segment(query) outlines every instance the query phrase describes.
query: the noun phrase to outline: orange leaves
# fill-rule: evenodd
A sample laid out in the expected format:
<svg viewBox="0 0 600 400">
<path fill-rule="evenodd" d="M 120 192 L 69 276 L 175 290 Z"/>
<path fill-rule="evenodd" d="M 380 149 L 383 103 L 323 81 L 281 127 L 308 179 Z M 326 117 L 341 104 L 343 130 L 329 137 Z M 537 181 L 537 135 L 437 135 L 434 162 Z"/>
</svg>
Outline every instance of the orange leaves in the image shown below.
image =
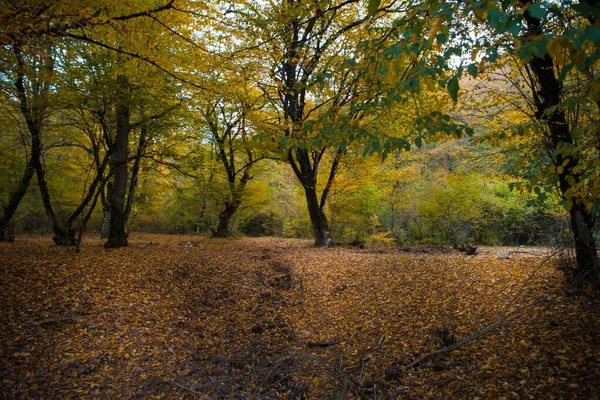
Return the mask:
<svg viewBox="0 0 600 400">
<path fill-rule="evenodd" d="M 496 258 L 500 249 L 481 249 L 481 255 L 468 257 L 454 253 L 416 254 L 387 249 L 375 253 L 341 248 L 313 249 L 308 241 L 269 238 L 222 240 L 178 236 L 134 235 L 128 248 L 107 252 L 102 247 L 103 241 L 90 239 L 79 255 L 48 245 L 49 239 L 20 240 L 12 244 L 0 244 L 5 263 L 0 268 L 0 316 L 6 323 L 0 328 L 2 393 L 14 397 L 126 397 L 181 398 L 190 393 L 209 398 L 287 398 L 293 393 L 304 393 L 311 398 L 329 398 L 345 389 L 347 398 L 414 397 L 528 398 L 577 396 L 590 397 L 598 370 L 598 321 L 593 318 L 591 301 L 577 296 L 564 297 L 557 291 L 551 301 L 522 314 L 522 322 L 559 321 L 553 325 L 545 324 L 516 326 L 490 334 L 445 357 L 433 360 L 416 369 L 404 370 L 400 367 L 445 341 L 464 338 L 494 320 L 510 299 L 516 298 L 515 308 L 552 291 L 560 285 L 559 274 L 550 266 L 541 270 L 530 286 L 520 291 L 520 286 L 537 264 L 538 253 L 513 253 L 508 261 Z M 355 383 L 344 389 L 343 381 Z"/>
</svg>

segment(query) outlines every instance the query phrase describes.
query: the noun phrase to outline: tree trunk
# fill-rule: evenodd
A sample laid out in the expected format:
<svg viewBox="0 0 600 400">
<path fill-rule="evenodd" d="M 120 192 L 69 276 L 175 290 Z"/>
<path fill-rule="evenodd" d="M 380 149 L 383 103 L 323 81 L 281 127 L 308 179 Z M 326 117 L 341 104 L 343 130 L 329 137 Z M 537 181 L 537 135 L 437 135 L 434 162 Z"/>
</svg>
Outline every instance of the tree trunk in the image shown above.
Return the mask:
<svg viewBox="0 0 600 400">
<path fill-rule="evenodd" d="M 239 202 L 227 202 L 224 209 L 222 211 L 219 216 L 219 223 L 217 229 L 213 233 L 213 237 L 227 237 L 231 236 L 231 222 L 233 217 L 235 213 L 238 209 L 241 203 Z"/>
<path fill-rule="evenodd" d="M 343 152 L 339 150 L 334 158 L 327 183 L 322 193 L 320 203 L 316 192 L 317 183 L 318 169 L 325 150 L 323 150 L 319 153 L 315 152 L 310 153 L 305 149 L 297 149 L 288 151 L 288 160 L 294 172 L 304 188 L 306 200 L 316 247 L 330 247 L 334 245 L 329 226 L 324 210 L 329 192 L 332 186 L 337 170 Z M 295 154 L 295 160 L 292 154 Z"/>
<path fill-rule="evenodd" d="M 21 44 L 15 43 L 13 50 L 18 64 L 17 75 L 15 82 L 16 93 L 21 111 L 28 128 L 31 139 L 31 158 L 30 163 L 35 171 L 46 215 L 51 219 L 54 235 L 53 240 L 58 245 L 75 245 L 75 232 L 67 225 L 65 230 L 61 228 L 53 211 L 47 184 L 45 180 L 45 172 L 42 163 L 42 149 L 41 132 L 44 121 L 47 115 L 47 98 L 50 91 L 50 81 L 37 82 L 35 91 L 29 96 L 25 86 L 26 79 L 25 72 L 28 68 L 21 52 Z M 54 64 L 54 59 L 50 56 L 45 59 L 45 63 L 42 67 L 48 75 L 52 75 Z"/>
<path fill-rule="evenodd" d="M 104 248 L 115 248 L 124 247 L 128 245 L 125 227 L 126 223 L 125 206 L 125 201 L 128 183 L 128 170 L 127 166 L 128 156 L 128 146 L 130 126 L 129 121 L 129 108 L 124 93 L 128 85 L 126 76 L 118 75 L 117 82 L 120 92 L 120 101 L 116 108 L 117 130 L 116 135 L 114 152 L 112 155 L 111 169 L 114 175 L 113 186 L 113 192 L 111 202 L 111 208 L 109 236 Z"/>
<path fill-rule="evenodd" d="M 106 195 L 103 190 L 101 193 L 102 197 L 103 217 L 101 229 L 101 239 L 108 239 L 109 235 L 110 217 L 111 213 L 110 211 L 110 207 L 112 196 L 112 182 L 107 183 Z"/>
<path fill-rule="evenodd" d="M 3 208 L 3 213 L 0 219 L 0 241 L 14 241 L 14 233 L 12 227 L 12 219 L 17 209 L 20 202 L 26 193 L 32 178 L 35 173 L 35 167 L 33 163 L 33 159 L 30 157 L 22 178 L 18 185 L 10 195 L 8 202 Z"/>
<path fill-rule="evenodd" d="M 559 188 L 562 198 L 567 200 L 567 194 L 573 183 L 577 186 L 581 181 L 581 174 L 573 169 L 581 164 L 577 151 L 566 154 L 558 150 L 566 145 L 570 148 L 576 148 L 576 143 L 572 135 L 564 110 L 559 107 L 563 92 L 562 82 L 556 77 L 554 62 L 550 55 L 546 54 L 543 58 L 534 57 L 528 64 L 539 89 L 533 96 L 537 111 L 536 116 L 539 121 L 546 124 L 548 128 L 548 138 L 552 146 L 549 155 L 557 169 Z M 592 233 L 594 224 L 594 219 L 592 215 L 580 201 L 573 199 L 571 209 L 569 210 L 575 245 L 579 274 L 590 280 L 595 279 L 599 273 L 593 269 L 598 266 L 598 261 L 595 243 Z M 542 31 L 542 22 L 525 12 L 525 20 L 527 24 L 527 37 L 534 38 Z M 545 114 L 547 110 L 555 107 L 551 113 Z"/>
<path fill-rule="evenodd" d="M 597 269 L 600 265 L 598 262 L 597 251 L 594 238 L 592 233 L 593 221 L 592 217 L 582 204 L 575 204 L 570 211 L 571 225 L 575 241 L 576 257 L 579 271 L 575 274 L 576 280 L 579 276 L 583 280 L 591 280 L 598 277 L 598 271 Z"/>
<path fill-rule="evenodd" d="M 50 196 L 46 180 L 45 179 L 45 171 L 41 159 L 41 152 L 42 146 L 40 136 L 40 130 L 32 124 L 29 128 L 32 141 L 32 151 L 31 155 L 35 169 L 39 188 L 46 215 L 51 219 L 54 236 L 53 239 L 56 245 L 64 245 L 68 246 L 75 245 L 75 233 L 68 223 L 64 230 L 60 225 L 52 207 Z"/>
<path fill-rule="evenodd" d="M 333 242 L 330 231 L 327 219 L 323 209 L 320 207 L 316 191 L 314 187 L 304 186 L 306 200 L 312 227 L 315 244 L 314 242 L 315 247 L 329 247 L 333 246 Z"/>
<path fill-rule="evenodd" d="M 129 186 L 129 190 L 127 196 L 127 200 L 125 208 L 125 218 L 126 224 L 129 220 L 135 199 L 135 193 L 138 186 L 138 179 L 140 166 L 142 157 L 145 155 L 147 142 L 148 132 L 146 125 L 142 125 L 141 128 L 139 140 L 135 158 L 134 163 L 131 169 L 131 174 Z"/>
</svg>

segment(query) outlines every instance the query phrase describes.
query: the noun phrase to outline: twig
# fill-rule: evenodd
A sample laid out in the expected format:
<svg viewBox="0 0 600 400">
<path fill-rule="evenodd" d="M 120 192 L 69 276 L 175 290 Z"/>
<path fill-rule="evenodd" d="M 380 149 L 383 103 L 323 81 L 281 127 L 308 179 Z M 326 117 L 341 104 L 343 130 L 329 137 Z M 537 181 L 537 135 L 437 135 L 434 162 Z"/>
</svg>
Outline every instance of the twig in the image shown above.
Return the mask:
<svg viewBox="0 0 600 400">
<path fill-rule="evenodd" d="M 356 368 L 360 366 L 364 366 L 364 363 L 373 358 L 373 353 L 378 350 L 381 346 L 385 338 L 385 335 L 382 335 L 374 346 L 370 348 L 365 351 L 366 355 L 362 357 L 361 358 L 360 360 L 351 366 L 348 366 L 343 369 L 347 370 Z"/>
<path fill-rule="evenodd" d="M 508 311 L 512 306 L 528 284 L 533 278 L 541 268 L 543 266 L 551 259 L 563 251 L 561 250 L 563 249 L 556 251 L 544 258 L 542 261 L 535 269 L 527 278 L 522 284 L 520 288 L 513 298 L 509 302 L 504 309 L 501 315 L 501 318 L 505 318 L 509 314 Z"/>
<path fill-rule="evenodd" d="M 437 355 L 447 353 L 455 350 L 462 346 L 483 336 L 491 332 L 501 328 L 513 325 L 528 325 L 548 323 L 548 321 L 540 322 L 523 322 L 506 320 L 508 317 L 542 302 L 548 301 L 548 296 L 540 297 L 529 303 L 519 307 L 511 311 L 509 311 L 517 299 L 524 289 L 541 268 L 544 265 L 561 251 L 557 251 L 546 257 L 525 280 L 516 294 L 501 312 L 499 318 L 493 323 L 454 344 L 442 348 L 424 355 L 405 365 L 404 368 L 409 369 L 414 367 L 426 360 Z"/>
<path fill-rule="evenodd" d="M 206 399 L 209 397 L 204 394 L 193 389 L 183 385 L 175 381 L 172 381 L 175 385 L 185 390 L 200 396 L 202 396 L 202 398 Z"/>
<path fill-rule="evenodd" d="M 283 377 L 282 377 L 277 380 L 260 391 L 259 394 L 265 393 L 265 392 L 279 383 L 290 377 L 291 373 L 286 373 L 288 374 L 284 374 Z"/>
<path fill-rule="evenodd" d="M 424 361 L 436 355 L 447 353 L 453 351 L 466 344 L 478 338 L 503 326 L 503 322 L 496 322 L 470 336 L 454 344 L 424 355 L 417 359 L 404 366 L 405 369 L 409 369 L 414 367 L 420 364 Z"/>
</svg>

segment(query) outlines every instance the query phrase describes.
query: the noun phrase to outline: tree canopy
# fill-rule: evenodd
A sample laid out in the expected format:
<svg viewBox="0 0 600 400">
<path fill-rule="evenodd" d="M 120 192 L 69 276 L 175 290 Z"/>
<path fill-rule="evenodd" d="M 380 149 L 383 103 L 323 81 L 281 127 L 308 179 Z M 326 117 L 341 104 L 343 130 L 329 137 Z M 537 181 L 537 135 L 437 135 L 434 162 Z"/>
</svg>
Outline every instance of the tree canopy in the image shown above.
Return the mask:
<svg viewBox="0 0 600 400">
<path fill-rule="evenodd" d="M 0 5 L 0 83 L 2 87 L 1 171 L 2 239 L 11 240 L 15 231 L 53 229 L 56 244 L 78 245 L 86 227 L 104 231 L 108 248 L 125 246 L 131 229 L 207 233 L 224 237 L 232 234 L 313 236 L 316 246 L 331 246 L 335 242 L 374 243 L 439 242 L 460 246 L 467 243 L 548 242 L 567 220 L 581 273 L 590 273 L 597 264 L 595 228 L 600 210 L 600 154 L 599 5 L 597 1 L 403 1 L 311 0 L 200 2 L 191 0 L 137 1 L 42 1 L 20 0 Z M 49 223 L 34 222 L 44 213 Z"/>
</svg>

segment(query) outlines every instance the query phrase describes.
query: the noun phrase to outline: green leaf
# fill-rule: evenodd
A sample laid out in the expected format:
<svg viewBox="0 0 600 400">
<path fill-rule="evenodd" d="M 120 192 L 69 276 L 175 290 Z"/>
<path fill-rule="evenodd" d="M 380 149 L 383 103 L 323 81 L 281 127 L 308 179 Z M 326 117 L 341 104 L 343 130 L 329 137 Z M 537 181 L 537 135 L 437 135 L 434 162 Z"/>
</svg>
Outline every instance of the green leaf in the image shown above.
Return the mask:
<svg viewBox="0 0 600 400">
<path fill-rule="evenodd" d="M 494 29 L 498 30 L 502 30 L 507 20 L 507 16 L 503 13 L 499 11 L 492 7 L 488 7 L 488 19 L 490 26 Z"/>
<path fill-rule="evenodd" d="M 519 19 L 514 18 L 510 20 L 509 20 L 507 24 L 506 25 L 506 31 L 510 33 L 513 37 L 518 37 L 522 29 L 521 23 Z"/>
<path fill-rule="evenodd" d="M 533 57 L 539 58 L 543 58 L 546 53 L 546 48 L 547 40 L 536 40 L 525 43 L 518 51 L 519 58 L 526 62 L 530 62 Z"/>
<path fill-rule="evenodd" d="M 478 70 L 478 66 L 475 64 L 470 64 L 467 68 L 467 70 L 468 74 L 475 78 L 477 77 Z"/>
<path fill-rule="evenodd" d="M 447 87 L 447 89 L 452 99 L 456 102 L 458 97 L 458 92 L 460 88 L 458 78 L 455 76 L 449 80 Z"/>
<path fill-rule="evenodd" d="M 369 0 L 368 3 L 368 15 L 370 16 L 374 15 L 377 11 L 381 3 L 381 0 Z"/>
<path fill-rule="evenodd" d="M 530 16 L 536 19 L 541 20 L 545 18 L 548 13 L 548 10 L 544 7 L 543 7 L 542 3 L 533 3 L 535 4 L 530 4 L 527 10 Z"/>
<path fill-rule="evenodd" d="M 280 150 L 285 150 L 287 148 L 288 138 L 287 136 L 281 136 L 280 139 Z"/>
<path fill-rule="evenodd" d="M 586 39 L 593 43 L 596 43 L 600 41 L 600 28 L 598 28 L 594 26 L 589 26 L 585 29 L 584 33 L 584 37 L 585 35 Z"/>
<path fill-rule="evenodd" d="M 565 201 L 564 207 L 566 211 L 570 211 L 571 210 L 573 206 L 573 202 L 570 200 L 566 200 L 568 201 Z"/>
<path fill-rule="evenodd" d="M 420 148 L 422 147 L 422 138 L 421 136 L 417 136 L 415 139 L 415 143 L 419 149 Z"/>
<path fill-rule="evenodd" d="M 571 5 L 572 8 L 583 16 L 587 18 L 588 17 L 593 17 L 595 13 L 594 12 L 594 8 L 590 5 L 584 2 L 580 3 Z"/>
</svg>

